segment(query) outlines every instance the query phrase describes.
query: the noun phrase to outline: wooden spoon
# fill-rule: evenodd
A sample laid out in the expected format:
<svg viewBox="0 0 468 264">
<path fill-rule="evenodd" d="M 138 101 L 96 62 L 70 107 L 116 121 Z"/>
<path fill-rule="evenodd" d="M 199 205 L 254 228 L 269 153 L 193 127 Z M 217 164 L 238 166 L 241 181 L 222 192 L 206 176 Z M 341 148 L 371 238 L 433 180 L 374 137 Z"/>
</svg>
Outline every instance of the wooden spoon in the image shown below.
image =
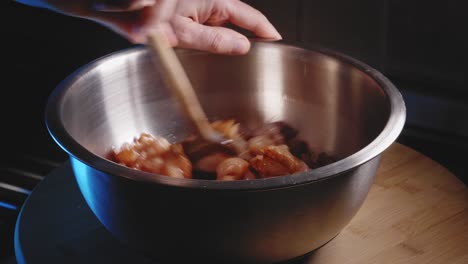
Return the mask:
<svg viewBox="0 0 468 264">
<path fill-rule="evenodd" d="M 174 50 L 169 44 L 167 39 L 163 33 L 156 31 L 148 37 L 148 45 L 152 52 L 155 63 L 160 66 L 162 73 L 163 79 L 167 87 L 171 89 L 181 104 L 185 112 L 194 124 L 200 136 L 206 141 L 205 144 L 198 145 L 198 148 L 209 149 L 220 147 L 228 148 L 238 155 L 246 149 L 242 142 L 235 140 L 226 138 L 212 127 L 200 103 L 187 75 L 180 62 Z M 215 144 L 219 146 L 209 145 Z"/>
</svg>

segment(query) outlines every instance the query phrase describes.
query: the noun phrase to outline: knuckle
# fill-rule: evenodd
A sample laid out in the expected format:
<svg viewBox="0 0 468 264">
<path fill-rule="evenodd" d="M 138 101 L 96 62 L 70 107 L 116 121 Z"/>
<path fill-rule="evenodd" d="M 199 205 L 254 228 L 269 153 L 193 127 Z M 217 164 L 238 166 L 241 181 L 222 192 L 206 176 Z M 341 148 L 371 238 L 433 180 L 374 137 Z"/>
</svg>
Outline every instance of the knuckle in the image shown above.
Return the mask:
<svg viewBox="0 0 468 264">
<path fill-rule="evenodd" d="M 175 24 L 174 27 L 176 36 L 179 41 L 186 43 L 193 43 L 194 33 L 189 27 L 184 26 L 180 24 Z"/>
<path fill-rule="evenodd" d="M 223 50 L 223 46 L 225 41 L 223 34 L 222 34 L 218 32 L 214 33 L 212 37 L 210 42 L 209 43 L 209 48 L 215 51 L 219 51 Z"/>
</svg>

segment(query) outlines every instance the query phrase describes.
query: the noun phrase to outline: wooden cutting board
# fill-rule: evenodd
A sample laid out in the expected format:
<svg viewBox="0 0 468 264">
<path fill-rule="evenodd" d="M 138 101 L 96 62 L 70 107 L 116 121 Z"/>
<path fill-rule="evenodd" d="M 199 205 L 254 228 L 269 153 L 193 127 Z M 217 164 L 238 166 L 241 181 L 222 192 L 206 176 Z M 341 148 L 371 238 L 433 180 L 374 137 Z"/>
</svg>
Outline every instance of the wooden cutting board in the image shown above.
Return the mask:
<svg viewBox="0 0 468 264">
<path fill-rule="evenodd" d="M 423 155 L 401 144 L 395 143 L 383 153 L 382 160 L 375 182 L 365 202 L 351 222 L 340 234 L 327 244 L 304 258 L 289 264 L 408 264 L 468 264 L 468 188 L 445 168 Z M 101 264 L 105 263 L 120 264 L 159 264 L 137 254 L 118 242 L 97 220 L 87 206 L 80 193 L 72 174 L 69 164 L 65 164 L 50 174 L 37 186 L 24 205 L 17 221 L 15 237 L 15 250 L 18 264 L 55 264 L 72 263 Z"/>
<path fill-rule="evenodd" d="M 387 264 L 419 263 L 464 264 L 468 264 L 468 188 L 457 178 L 446 169 L 436 162 L 406 146 L 395 143 L 383 154 L 380 168 L 374 184 L 363 206 L 347 227 L 333 240 L 320 249 L 310 255 L 305 263 L 314 264 Z"/>
</svg>

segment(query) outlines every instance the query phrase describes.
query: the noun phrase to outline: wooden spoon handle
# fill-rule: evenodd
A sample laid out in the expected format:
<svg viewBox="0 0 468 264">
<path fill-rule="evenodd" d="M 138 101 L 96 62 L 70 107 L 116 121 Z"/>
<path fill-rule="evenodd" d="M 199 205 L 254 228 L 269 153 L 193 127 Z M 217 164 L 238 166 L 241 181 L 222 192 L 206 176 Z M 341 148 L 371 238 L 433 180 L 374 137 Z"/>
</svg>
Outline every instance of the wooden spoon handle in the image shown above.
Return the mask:
<svg viewBox="0 0 468 264">
<path fill-rule="evenodd" d="M 177 96 L 185 111 L 193 121 L 201 136 L 207 140 L 218 142 L 222 139 L 219 134 L 212 128 L 204 111 L 203 110 L 189 79 L 175 52 L 164 35 L 157 31 L 148 37 L 148 45 L 155 56 L 153 56 L 154 60 L 160 67 L 163 79 L 166 84 L 174 93 Z"/>
</svg>

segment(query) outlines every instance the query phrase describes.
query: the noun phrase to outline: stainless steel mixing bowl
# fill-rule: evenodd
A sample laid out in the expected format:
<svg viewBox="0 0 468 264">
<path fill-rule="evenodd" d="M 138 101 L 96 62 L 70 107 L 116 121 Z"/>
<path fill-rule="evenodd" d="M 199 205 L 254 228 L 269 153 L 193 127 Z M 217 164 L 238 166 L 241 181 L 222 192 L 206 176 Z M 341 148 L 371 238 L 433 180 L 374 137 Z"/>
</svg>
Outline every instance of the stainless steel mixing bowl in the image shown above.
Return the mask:
<svg viewBox="0 0 468 264">
<path fill-rule="evenodd" d="M 112 148 L 130 141 L 143 132 L 164 136 L 174 142 L 182 139 L 194 130 L 156 72 L 148 52 L 144 47 L 135 47 L 108 55 L 84 66 L 61 83 L 50 97 L 46 110 L 46 123 L 52 137 L 69 155 L 76 179 L 87 203 L 99 220 L 116 238 L 149 256 L 168 262 L 176 261 L 231 263 L 272 263 L 288 260 L 305 254 L 323 245 L 339 233 L 350 221 L 364 202 L 377 170 L 381 153 L 397 139 L 404 125 L 406 112 L 402 96 L 391 82 L 376 70 L 348 56 L 324 49 L 304 46 L 294 43 L 255 41 L 249 54 L 244 56 L 223 56 L 190 50 L 176 50 L 211 120 L 234 117 L 244 125 L 254 127 L 266 122 L 285 121 L 300 131 L 299 137 L 306 140 L 316 152 L 324 151 L 340 158 L 337 162 L 305 173 L 255 180 L 224 182 L 219 181 L 179 179 L 146 173 L 121 166 L 103 158 Z"/>
</svg>

